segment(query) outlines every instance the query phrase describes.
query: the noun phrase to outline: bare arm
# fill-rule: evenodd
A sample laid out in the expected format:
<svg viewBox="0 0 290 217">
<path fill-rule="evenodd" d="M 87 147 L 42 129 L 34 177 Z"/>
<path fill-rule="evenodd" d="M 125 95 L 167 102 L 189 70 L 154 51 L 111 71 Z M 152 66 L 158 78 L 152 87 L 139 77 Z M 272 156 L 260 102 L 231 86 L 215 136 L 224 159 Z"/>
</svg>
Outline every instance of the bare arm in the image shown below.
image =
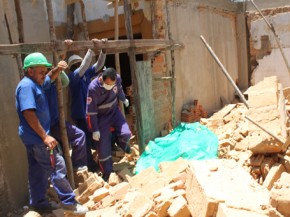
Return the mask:
<svg viewBox="0 0 290 217">
<path fill-rule="evenodd" d="M 37 116 L 36 115 L 34 110 L 33 109 L 23 110 L 23 115 L 25 119 L 28 123 L 31 128 L 36 132 L 47 146 L 51 149 L 52 149 L 56 146 L 57 142 L 54 138 L 48 135 L 47 135 L 45 131 L 41 125 Z"/>
</svg>

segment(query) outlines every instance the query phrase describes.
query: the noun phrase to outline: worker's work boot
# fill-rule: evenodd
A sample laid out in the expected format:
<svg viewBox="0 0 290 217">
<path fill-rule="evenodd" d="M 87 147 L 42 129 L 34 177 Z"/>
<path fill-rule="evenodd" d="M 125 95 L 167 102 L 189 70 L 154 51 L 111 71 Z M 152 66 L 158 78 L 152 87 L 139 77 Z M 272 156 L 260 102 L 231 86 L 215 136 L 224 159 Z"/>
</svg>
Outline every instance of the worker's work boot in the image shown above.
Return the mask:
<svg viewBox="0 0 290 217">
<path fill-rule="evenodd" d="M 53 204 L 50 204 L 46 206 L 30 206 L 30 209 L 40 214 L 50 213 L 54 210 L 58 209 L 59 207 L 57 205 Z"/>
<path fill-rule="evenodd" d="M 88 212 L 88 208 L 83 206 L 78 203 L 74 204 L 63 204 L 61 205 L 63 209 L 70 211 L 73 213 L 78 215 L 79 213 L 79 215 L 84 214 L 87 212 Z"/>
</svg>

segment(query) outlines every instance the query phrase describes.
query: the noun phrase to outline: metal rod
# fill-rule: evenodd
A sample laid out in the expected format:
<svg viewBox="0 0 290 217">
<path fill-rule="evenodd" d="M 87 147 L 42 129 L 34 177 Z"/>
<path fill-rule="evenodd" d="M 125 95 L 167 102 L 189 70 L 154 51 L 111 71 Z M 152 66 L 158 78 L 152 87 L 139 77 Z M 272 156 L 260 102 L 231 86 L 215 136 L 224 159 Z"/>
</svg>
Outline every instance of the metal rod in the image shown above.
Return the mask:
<svg viewBox="0 0 290 217">
<path fill-rule="evenodd" d="M 206 41 L 202 35 L 200 35 L 200 37 L 203 42 L 207 48 L 210 53 L 213 57 L 222 70 L 225 75 L 232 85 L 237 92 L 240 98 L 248 109 L 249 107 L 249 106 L 245 98 L 233 80 L 226 69 L 221 62 L 212 49 Z"/>
<path fill-rule="evenodd" d="M 267 130 L 258 123 L 248 116 L 246 114 L 245 118 L 251 122 L 265 132 L 277 140 L 283 144 L 284 144 L 284 140 L 283 142 L 280 138 L 269 131 Z"/>
<path fill-rule="evenodd" d="M 259 12 L 263 19 L 266 23 L 269 28 L 273 33 L 278 46 L 282 55 L 283 59 L 285 63 L 289 74 L 290 74 L 290 66 L 285 54 L 281 45 L 281 42 L 277 34 L 276 33 L 276 32 L 273 25 L 269 23 L 269 22 L 263 14 L 261 10 L 258 7 L 253 0 L 250 0 L 250 1 L 258 12 Z"/>
</svg>

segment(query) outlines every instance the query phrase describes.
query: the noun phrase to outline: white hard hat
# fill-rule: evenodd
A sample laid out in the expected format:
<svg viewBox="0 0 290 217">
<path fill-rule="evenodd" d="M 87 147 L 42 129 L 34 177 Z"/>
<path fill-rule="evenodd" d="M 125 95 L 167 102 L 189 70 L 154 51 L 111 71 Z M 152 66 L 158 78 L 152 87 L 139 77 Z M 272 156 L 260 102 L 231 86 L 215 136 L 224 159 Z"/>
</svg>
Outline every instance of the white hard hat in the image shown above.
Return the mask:
<svg viewBox="0 0 290 217">
<path fill-rule="evenodd" d="M 71 68 L 71 66 L 79 62 L 82 62 L 83 59 L 78 55 L 73 55 L 69 57 L 68 62 L 68 68 Z"/>
</svg>

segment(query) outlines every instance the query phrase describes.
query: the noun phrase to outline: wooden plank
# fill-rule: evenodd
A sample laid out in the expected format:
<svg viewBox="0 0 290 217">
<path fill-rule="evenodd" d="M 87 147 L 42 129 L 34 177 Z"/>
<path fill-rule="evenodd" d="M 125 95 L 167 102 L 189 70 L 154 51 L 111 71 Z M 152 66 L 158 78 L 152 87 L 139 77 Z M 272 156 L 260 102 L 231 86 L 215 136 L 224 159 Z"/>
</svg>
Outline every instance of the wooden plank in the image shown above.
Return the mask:
<svg viewBox="0 0 290 217">
<path fill-rule="evenodd" d="M 142 124 L 144 135 L 144 141 L 148 141 L 154 139 L 155 134 L 156 136 L 155 121 L 154 112 L 154 107 L 152 83 L 152 78 L 151 61 L 149 60 L 147 61 L 139 61 L 136 63 L 137 69 L 136 71 L 138 78 L 140 81 L 139 85 L 140 103 L 142 119 Z"/>
<path fill-rule="evenodd" d="M 136 39 L 131 41 L 127 40 L 110 40 L 105 44 L 101 43 L 97 45 L 90 41 L 74 41 L 72 45 L 68 48 L 63 41 L 49 42 L 31 43 L 9 44 L 0 44 L 0 54 L 4 55 L 21 54 L 28 54 L 34 52 L 39 52 L 48 53 L 54 50 L 58 52 L 65 51 L 77 51 L 81 50 L 94 49 L 99 51 L 103 48 L 107 50 L 107 54 L 122 53 L 127 53 L 129 48 L 134 48 L 138 54 L 141 53 L 145 53 L 152 52 L 164 49 L 179 49 L 182 45 L 172 40 L 154 39 Z"/>
</svg>

